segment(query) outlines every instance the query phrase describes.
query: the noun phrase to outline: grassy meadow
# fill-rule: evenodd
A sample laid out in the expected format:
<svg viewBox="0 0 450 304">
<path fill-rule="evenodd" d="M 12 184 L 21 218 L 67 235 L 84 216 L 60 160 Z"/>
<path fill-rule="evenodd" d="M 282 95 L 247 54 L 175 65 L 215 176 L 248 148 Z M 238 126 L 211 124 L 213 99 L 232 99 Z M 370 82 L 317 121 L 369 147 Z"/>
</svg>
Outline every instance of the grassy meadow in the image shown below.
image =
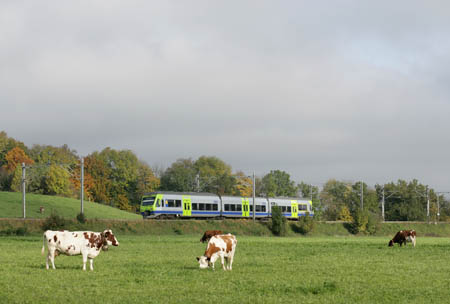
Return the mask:
<svg viewBox="0 0 450 304">
<path fill-rule="evenodd" d="M 100 254 L 94 261 L 94 271 L 82 272 L 82 256 L 69 257 L 61 256 L 56 258 L 56 270 L 45 270 L 45 257 L 41 255 L 42 238 L 37 236 L 13 237 L 0 237 L 0 303 L 207 303 L 412 303 L 448 303 L 450 295 L 450 238 L 419 237 L 416 248 L 411 246 L 387 248 L 387 237 L 271 237 L 237 236 L 238 243 L 232 272 L 224 272 L 217 261 L 215 271 L 199 269 L 195 257 L 204 253 L 205 245 L 198 242 L 201 235 L 174 235 L 158 236 L 117 234 L 120 245 Z"/>
<path fill-rule="evenodd" d="M 81 207 L 80 200 L 47 195 L 43 195 L 28 193 L 26 195 L 26 217 L 28 218 L 39 219 L 48 217 L 52 212 L 56 212 L 59 215 L 66 218 L 75 218 L 80 211 Z M 84 212 L 87 218 L 116 219 L 123 219 L 130 220 L 143 219 L 140 215 L 120 210 L 119 209 L 85 200 L 84 203 Z M 16 192 L 4 192 L 0 191 L 0 218 L 23 218 L 23 212 L 22 193 Z M 44 207 L 45 211 L 42 215 L 39 211 L 40 206 Z"/>
</svg>

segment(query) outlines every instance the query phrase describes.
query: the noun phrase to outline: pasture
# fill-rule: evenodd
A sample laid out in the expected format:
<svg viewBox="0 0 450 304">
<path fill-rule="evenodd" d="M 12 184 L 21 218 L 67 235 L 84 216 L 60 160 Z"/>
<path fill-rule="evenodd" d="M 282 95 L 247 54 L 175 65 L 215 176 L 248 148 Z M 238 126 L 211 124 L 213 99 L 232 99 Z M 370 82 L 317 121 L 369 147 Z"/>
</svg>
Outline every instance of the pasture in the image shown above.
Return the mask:
<svg viewBox="0 0 450 304">
<path fill-rule="evenodd" d="M 237 236 L 238 243 L 232 272 L 224 272 L 217 261 L 215 271 L 199 269 L 195 257 L 203 254 L 206 245 L 198 242 L 201 235 L 157 236 L 134 236 L 117 234 L 120 245 L 100 254 L 94 261 L 94 271 L 82 272 L 82 256 L 69 257 L 60 256 L 55 259 L 56 270 L 45 270 L 45 257 L 41 255 L 42 238 L 37 236 L 15 237 L 0 237 L 0 303 L 7 303 L 448 303 L 450 295 L 450 238 L 433 238 L 419 237 L 416 248 L 411 246 L 387 248 L 388 237 L 289 237 L 285 238 Z"/>
</svg>

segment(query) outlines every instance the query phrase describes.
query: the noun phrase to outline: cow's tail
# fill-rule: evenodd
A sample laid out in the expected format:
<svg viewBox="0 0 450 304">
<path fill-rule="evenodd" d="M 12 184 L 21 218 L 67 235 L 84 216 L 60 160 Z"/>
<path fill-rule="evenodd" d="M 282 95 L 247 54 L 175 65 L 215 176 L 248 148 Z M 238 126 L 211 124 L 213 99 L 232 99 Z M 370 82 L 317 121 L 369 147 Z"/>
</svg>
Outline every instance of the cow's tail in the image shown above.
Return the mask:
<svg viewBox="0 0 450 304">
<path fill-rule="evenodd" d="M 46 234 L 44 231 L 43 238 L 43 246 L 41 252 L 42 255 L 44 255 L 45 251 L 45 245 L 46 241 L 45 243 L 46 238 Z"/>
</svg>

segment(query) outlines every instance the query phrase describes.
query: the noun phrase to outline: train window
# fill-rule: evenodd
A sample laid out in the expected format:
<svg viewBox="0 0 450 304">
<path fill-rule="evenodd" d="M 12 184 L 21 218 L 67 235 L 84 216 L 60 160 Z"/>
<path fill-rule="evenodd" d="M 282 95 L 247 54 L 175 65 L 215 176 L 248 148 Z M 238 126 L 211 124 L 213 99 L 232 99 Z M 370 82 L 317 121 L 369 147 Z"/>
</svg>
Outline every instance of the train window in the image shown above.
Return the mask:
<svg viewBox="0 0 450 304">
<path fill-rule="evenodd" d="M 175 200 L 175 207 L 181 207 L 181 200 Z"/>
<path fill-rule="evenodd" d="M 198 210 L 198 204 L 196 203 L 192 203 L 192 210 Z"/>
<path fill-rule="evenodd" d="M 205 210 L 205 204 L 204 203 L 200 203 L 199 206 L 199 210 Z"/>
<path fill-rule="evenodd" d="M 287 212 L 291 212 L 291 206 L 288 206 L 287 208 Z"/>
<path fill-rule="evenodd" d="M 305 204 L 299 204 L 298 207 L 299 210 L 304 210 L 302 211 L 307 210 L 307 205 Z"/>
<path fill-rule="evenodd" d="M 225 211 L 230 211 L 230 205 L 229 204 L 225 204 L 224 207 L 225 207 Z"/>
<path fill-rule="evenodd" d="M 248 206 L 250 207 L 250 212 L 254 211 L 253 210 L 253 205 Z"/>
<path fill-rule="evenodd" d="M 242 206 L 243 205 L 240 204 L 236 205 L 236 211 L 242 211 Z"/>
<path fill-rule="evenodd" d="M 155 198 L 153 197 L 150 198 L 148 197 L 144 198 L 143 197 L 142 204 L 144 206 L 153 205 Z"/>
<path fill-rule="evenodd" d="M 281 210 L 282 212 L 286 212 L 286 206 L 281 206 Z"/>
<path fill-rule="evenodd" d="M 175 201 L 173 200 L 167 200 L 166 202 L 166 206 L 169 207 L 173 208 L 174 206 L 175 208 Z"/>
<path fill-rule="evenodd" d="M 264 204 L 262 207 L 262 211 L 261 209 L 262 212 L 266 212 L 266 207 Z"/>
<path fill-rule="evenodd" d="M 206 208 L 206 210 L 210 211 L 211 209 L 212 211 L 212 205 L 210 204 L 205 204 Z"/>
<path fill-rule="evenodd" d="M 213 204 L 212 206 L 213 208 L 211 209 L 217 211 L 218 209 L 218 205 L 217 204 Z"/>
<path fill-rule="evenodd" d="M 236 211 L 236 205 L 235 204 L 231 204 L 230 207 L 231 211 Z"/>
</svg>

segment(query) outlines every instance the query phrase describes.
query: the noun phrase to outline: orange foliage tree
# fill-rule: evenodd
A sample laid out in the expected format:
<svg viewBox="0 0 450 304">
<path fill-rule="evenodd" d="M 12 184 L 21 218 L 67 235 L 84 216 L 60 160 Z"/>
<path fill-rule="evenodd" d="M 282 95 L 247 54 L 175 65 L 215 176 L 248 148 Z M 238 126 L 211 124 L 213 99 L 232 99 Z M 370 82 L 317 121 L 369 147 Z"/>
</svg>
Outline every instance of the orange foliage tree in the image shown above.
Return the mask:
<svg viewBox="0 0 450 304">
<path fill-rule="evenodd" d="M 13 173 L 15 171 L 16 167 L 22 163 L 25 163 L 26 165 L 30 165 L 34 163 L 34 161 L 28 157 L 24 151 L 19 147 L 15 147 L 8 152 L 5 157 L 6 165 L 5 163 L 4 167 L 9 174 Z"/>
</svg>

